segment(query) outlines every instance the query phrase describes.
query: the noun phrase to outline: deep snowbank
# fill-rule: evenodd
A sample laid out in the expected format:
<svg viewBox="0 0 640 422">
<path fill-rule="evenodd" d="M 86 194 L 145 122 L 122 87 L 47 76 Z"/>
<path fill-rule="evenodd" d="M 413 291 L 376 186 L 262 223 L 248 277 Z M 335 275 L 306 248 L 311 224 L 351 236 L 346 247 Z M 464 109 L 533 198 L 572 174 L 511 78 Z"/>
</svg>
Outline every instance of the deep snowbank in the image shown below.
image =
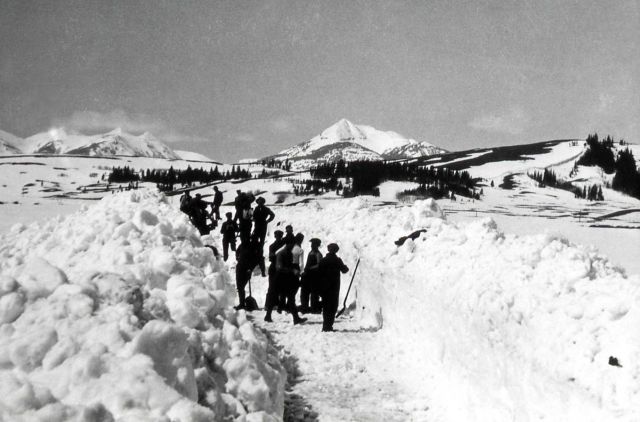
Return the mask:
<svg viewBox="0 0 640 422">
<path fill-rule="evenodd" d="M 88 420 L 182 421 L 241 420 L 262 421 L 282 419 L 285 372 L 266 339 L 243 315 L 228 310 L 234 299 L 229 276 L 220 260 L 216 260 L 186 219 L 159 194 L 140 191 L 109 197 L 71 216 L 29 226 L 15 226 L 0 242 L 0 420 Z"/>
<path fill-rule="evenodd" d="M 502 234 L 491 219 L 464 225 L 447 224 L 434 201 L 420 201 L 411 207 L 370 207 L 362 198 L 323 206 L 316 204 L 284 210 L 279 215 L 282 224 L 291 223 L 306 236 L 323 238 L 323 245 L 336 240 L 341 246 L 340 254 L 352 270 L 358 254 L 362 259 L 356 278 L 357 313 L 364 327 L 379 327 L 398 348 L 397 355 L 388 357 L 407 361 L 407 374 L 397 374 L 417 390 L 428 394 L 432 420 L 582 420 L 640 420 L 640 278 L 626 277 L 603 257 L 586 247 L 574 245 L 564 239 L 545 234 L 522 237 Z M 427 233 L 397 248 L 393 241 L 418 229 L 427 229 Z M 616 357 L 623 367 L 615 367 L 608 364 L 610 356 Z M 342 293 L 346 292 L 348 278 L 343 276 Z"/>
</svg>

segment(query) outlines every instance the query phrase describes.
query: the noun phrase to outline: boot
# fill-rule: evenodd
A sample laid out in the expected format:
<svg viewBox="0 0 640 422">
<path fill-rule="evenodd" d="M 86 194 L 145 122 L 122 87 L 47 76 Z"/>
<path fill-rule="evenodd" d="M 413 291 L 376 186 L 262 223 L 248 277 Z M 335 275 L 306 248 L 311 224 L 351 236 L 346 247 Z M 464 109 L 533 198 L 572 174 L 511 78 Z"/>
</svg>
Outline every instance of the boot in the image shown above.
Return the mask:
<svg viewBox="0 0 640 422">
<path fill-rule="evenodd" d="M 298 316 L 297 313 L 294 315 L 293 324 L 296 325 L 301 324 L 307 321 L 307 318 L 303 318 Z"/>
<path fill-rule="evenodd" d="M 273 322 L 271 315 L 271 311 L 272 312 L 269 308 L 269 311 L 268 309 L 264 318 L 264 321 L 267 322 Z"/>
<path fill-rule="evenodd" d="M 233 308 L 237 310 L 244 309 L 245 309 L 245 293 L 243 288 L 242 290 L 238 290 L 239 303 L 240 304 Z"/>
</svg>

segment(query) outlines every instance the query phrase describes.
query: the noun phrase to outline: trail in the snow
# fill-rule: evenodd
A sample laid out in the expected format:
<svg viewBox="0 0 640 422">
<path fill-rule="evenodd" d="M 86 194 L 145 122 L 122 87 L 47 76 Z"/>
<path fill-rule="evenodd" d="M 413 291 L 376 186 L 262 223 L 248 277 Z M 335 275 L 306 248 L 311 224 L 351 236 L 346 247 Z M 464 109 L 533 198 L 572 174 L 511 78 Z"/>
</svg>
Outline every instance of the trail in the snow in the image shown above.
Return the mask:
<svg viewBox="0 0 640 422">
<path fill-rule="evenodd" d="M 322 319 L 320 315 L 305 315 L 309 320 L 301 325 L 293 326 L 289 314 L 273 314 L 274 323 L 263 322 L 264 312 L 253 312 L 254 322 L 269 334 L 276 347 L 280 347 L 285 356 L 293 356 L 298 373 L 289 393 L 300 397 L 313 409 L 297 409 L 297 418 L 294 412 L 289 414 L 290 420 L 323 421 L 416 421 L 426 419 L 428 409 L 423 404 L 419 410 L 415 406 L 415 395 L 398 383 L 393 364 L 392 350 L 379 333 L 359 330 L 355 322 L 346 318 L 339 319 L 333 327 L 337 330 L 332 333 L 321 333 Z"/>
</svg>

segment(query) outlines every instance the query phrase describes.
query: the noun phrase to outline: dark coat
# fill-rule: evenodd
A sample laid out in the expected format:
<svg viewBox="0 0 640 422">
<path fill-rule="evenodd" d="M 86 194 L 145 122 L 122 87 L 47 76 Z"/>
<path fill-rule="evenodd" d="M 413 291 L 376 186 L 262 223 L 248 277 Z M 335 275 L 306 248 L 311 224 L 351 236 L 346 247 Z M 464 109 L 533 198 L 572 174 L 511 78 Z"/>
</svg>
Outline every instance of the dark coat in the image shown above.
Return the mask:
<svg viewBox="0 0 640 422">
<path fill-rule="evenodd" d="M 340 287 L 340 273 L 347 273 L 349 269 L 338 256 L 334 253 L 329 252 L 320 262 L 319 267 L 320 274 L 323 279 L 323 289 L 324 293 L 336 294 L 339 293 Z"/>
<path fill-rule="evenodd" d="M 222 204 L 223 200 L 223 195 L 221 191 L 217 191 L 214 196 L 213 205 L 215 206 L 219 206 Z"/>
<path fill-rule="evenodd" d="M 225 221 L 222 225 L 221 230 L 221 234 L 222 234 L 224 239 L 226 240 L 230 240 L 235 239 L 235 235 L 238 230 L 238 227 L 235 221 Z"/>
<path fill-rule="evenodd" d="M 275 218 L 273 211 L 264 205 L 258 204 L 253 211 L 253 218 L 255 222 L 256 226 L 265 226 Z"/>
</svg>

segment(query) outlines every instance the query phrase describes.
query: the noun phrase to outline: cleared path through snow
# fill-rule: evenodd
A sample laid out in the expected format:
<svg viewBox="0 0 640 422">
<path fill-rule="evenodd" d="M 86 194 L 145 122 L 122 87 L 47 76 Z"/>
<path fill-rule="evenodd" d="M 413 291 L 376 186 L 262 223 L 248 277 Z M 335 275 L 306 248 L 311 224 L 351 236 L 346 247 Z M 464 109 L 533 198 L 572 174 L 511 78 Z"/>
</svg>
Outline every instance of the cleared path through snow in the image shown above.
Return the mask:
<svg viewBox="0 0 640 422">
<path fill-rule="evenodd" d="M 319 421 L 414 421 L 427 420 L 428 408 L 424 400 L 416 400 L 416 391 L 408 391 L 398 380 L 399 368 L 395 366 L 394 349 L 379 332 L 361 331 L 353 320 L 342 317 L 335 324 L 333 333 L 321 333 L 322 319 L 320 315 L 304 315 L 309 320 L 301 325 L 293 326 L 290 315 L 273 313 L 274 323 L 263 322 L 264 311 L 252 312 L 254 323 L 267 331 L 277 347 L 281 347 L 285 354 L 294 356 L 300 373 L 289 394 L 300 395 L 311 406 Z M 314 415 L 305 419 L 297 418 L 291 420 L 316 420 Z"/>
</svg>

